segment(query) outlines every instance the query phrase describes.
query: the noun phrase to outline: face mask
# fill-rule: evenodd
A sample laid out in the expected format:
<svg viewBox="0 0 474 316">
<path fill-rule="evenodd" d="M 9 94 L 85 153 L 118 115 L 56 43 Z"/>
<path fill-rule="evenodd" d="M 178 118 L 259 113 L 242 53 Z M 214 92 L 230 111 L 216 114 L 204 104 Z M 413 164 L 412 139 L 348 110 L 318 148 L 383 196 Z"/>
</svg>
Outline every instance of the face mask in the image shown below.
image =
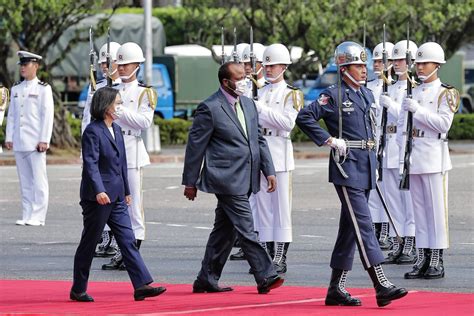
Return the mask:
<svg viewBox="0 0 474 316">
<path fill-rule="evenodd" d="M 234 91 L 234 93 L 238 95 L 239 96 L 243 95 L 245 93 L 247 86 L 247 82 L 245 79 L 241 79 L 243 80 L 235 81 L 235 89 L 229 88 Z M 231 80 L 230 80 L 228 81 L 233 81 Z"/>
<path fill-rule="evenodd" d="M 130 75 L 126 76 L 120 76 L 120 79 L 124 81 L 127 81 L 128 80 L 138 71 L 140 67 L 137 67 Z"/>
</svg>

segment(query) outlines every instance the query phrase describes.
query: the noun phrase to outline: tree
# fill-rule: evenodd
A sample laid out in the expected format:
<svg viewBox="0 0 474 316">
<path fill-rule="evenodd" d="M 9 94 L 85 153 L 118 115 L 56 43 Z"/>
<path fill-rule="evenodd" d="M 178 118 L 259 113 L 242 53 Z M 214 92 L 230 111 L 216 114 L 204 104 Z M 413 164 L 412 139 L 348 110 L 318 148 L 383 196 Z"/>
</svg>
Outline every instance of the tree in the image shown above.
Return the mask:
<svg viewBox="0 0 474 316">
<path fill-rule="evenodd" d="M 21 50 L 28 50 L 43 56 L 47 55 L 49 48 L 55 44 L 66 29 L 77 24 L 81 20 L 102 10 L 102 0 L 80 0 L 76 1 L 62 0 L 47 1 L 41 0 L 17 0 L 13 6 L 11 0 L 0 0 L 0 69 L 6 69 L 0 73 L 0 80 L 6 87 L 11 87 L 14 79 L 8 70 L 7 59 L 14 44 Z M 69 147 L 77 145 L 71 134 L 67 119 L 67 110 L 62 104 L 57 90 L 52 86 L 56 104 L 52 143 L 60 148 Z M 51 69 L 58 64 L 77 42 L 87 40 L 81 37 L 78 30 L 76 37 L 71 40 L 60 56 L 56 56 L 53 60 L 44 59 L 39 76 L 43 80 L 48 82 L 50 78 L 49 74 Z M 99 24 L 99 31 L 104 31 L 107 18 L 106 16 Z"/>
</svg>

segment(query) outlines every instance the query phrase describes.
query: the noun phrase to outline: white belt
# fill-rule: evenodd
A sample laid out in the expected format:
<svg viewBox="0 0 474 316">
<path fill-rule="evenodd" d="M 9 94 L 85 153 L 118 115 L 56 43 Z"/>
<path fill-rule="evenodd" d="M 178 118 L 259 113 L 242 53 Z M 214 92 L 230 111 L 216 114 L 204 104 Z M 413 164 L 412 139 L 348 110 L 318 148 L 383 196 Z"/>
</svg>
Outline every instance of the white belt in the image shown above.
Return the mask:
<svg viewBox="0 0 474 316">
<path fill-rule="evenodd" d="M 139 137 L 141 136 L 141 130 L 136 131 L 134 130 L 122 130 L 122 134 L 125 135 Z"/>
<path fill-rule="evenodd" d="M 281 137 L 288 138 L 289 136 L 289 132 L 281 130 L 272 130 L 268 128 L 263 128 L 263 135 L 266 136 L 270 136 Z"/>
</svg>

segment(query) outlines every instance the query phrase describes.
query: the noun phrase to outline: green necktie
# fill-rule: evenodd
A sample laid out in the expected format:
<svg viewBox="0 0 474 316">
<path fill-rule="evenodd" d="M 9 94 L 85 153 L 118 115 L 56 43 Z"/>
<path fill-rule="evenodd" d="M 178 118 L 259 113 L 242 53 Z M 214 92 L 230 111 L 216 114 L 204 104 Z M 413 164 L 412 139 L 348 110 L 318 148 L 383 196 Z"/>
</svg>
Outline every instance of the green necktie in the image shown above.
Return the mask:
<svg viewBox="0 0 474 316">
<path fill-rule="evenodd" d="M 238 119 L 244 131 L 245 137 L 247 137 L 246 125 L 245 118 L 240 102 L 237 100 L 235 104 L 235 108 Z"/>
</svg>

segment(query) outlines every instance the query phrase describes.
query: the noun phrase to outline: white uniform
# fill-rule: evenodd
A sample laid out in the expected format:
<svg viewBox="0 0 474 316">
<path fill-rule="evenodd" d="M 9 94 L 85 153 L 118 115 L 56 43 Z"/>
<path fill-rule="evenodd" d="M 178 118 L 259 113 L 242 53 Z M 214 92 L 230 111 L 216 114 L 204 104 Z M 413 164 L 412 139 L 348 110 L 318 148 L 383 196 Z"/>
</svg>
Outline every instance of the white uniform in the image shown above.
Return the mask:
<svg viewBox="0 0 474 316">
<path fill-rule="evenodd" d="M 376 116 L 376 132 L 375 139 L 378 147 L 379 142 L 381 133 L 381 125 L 382 109 L 379 103 L 379 98 L 382 93 L 383 83 L 383 79 L 376 79 L 371 81 L 367 82 L 367 88 L 371 90 L 374 96 L 375 101 L 372 105 L 372 109 Z M 375 189 L 371 189 L 369 197 L 369 209 L 371 213 L 372 221 L 374 223 L 378 223 L 389 222 L 386 214 L 384 211 L 383 206 L 377 193 Z"/>
<path fill-rule="evenodd" d="M 96 90 L 91 92 L 91 88 L 90 84 L 88 90 L 87 99 L 84 107 L 83 114 L 81 128 L 81 134 L 82 134 L 89 123 L 90 123 L 91 119 L 90 107 L 91 105 L 93 96 L 95 92 L 96 91 L 101 88 L 107 86 L 107 81 L 106 79 L 102 79 L 96 83 Z M 121 78 L 116 78 L 118 79 L 113 80 L 113 84 L 116 85 L 121 83 Z"/>
<path fill-rule="evenodd" d="M 123 112 L 115 122 L 121 127 L 123 132 L 127 158 L 128 175 L 128 179 L 132 200 L 129 211 L 133 231 L 137 240 L 145 240 L 145 222 L 142 197 L 142 168 L 151 163 L 141 135 L 142 130 L 146 130 L 152 125 L 156 100 L 156 95 L 153 90 L 147 88 L 135 80 L 128 83 L 121 83 L 114 87 L 120 91 L 121 96 L 123 103 Z"/>
<path fill-rule="evenodd" d="M 268 84 L 261 88 L 261 92 L 257 106 L 259 114 L 259 122 L 263 130 L 272 158 L 276 173 L 277 183 L 278 183 L 276 191 L 272 193 L 267 193 L 267 181 L 262 174 L 260 192 L 256 194 L 257 204 L 256 215 L 260 242 L 292 242 L 291 208 L 292 200 L 291 172 L 294 168 L 293 146 L 290 137 L 291 131 L 294 127 L 299 108 L 303 103 L 302 93 L 288 86 L 284 80 L 275 84 Z"/>
<path fill-rule="evenodd" d="M 401 237 L 410 236 L 415 236 L 415 222 L 412 204 L 410 191 L 399 190 L 400 177 L 399 170 L 400 161 L 404 159 L 401 155 L 400 148 L 396 141 L 398 117 L 401 111 L 401 104 L 406 95 L 407 80 L 399 81 L 388 87 L 388 92 L 389 96 L 393 101 L 388 109 L 387 114 L 386 142 L 383 159 L 383 183 L 382 188 L 387 204 L 392 216 L 398 232 Z M 391 237 L 395 237 L 395 232 L 392 228 L 389 232 Z"/>
<path fill-rule="evenodd" d="M 2 126 L 3 125 L 3 121 L 6 110 L 9 97 L 9 93 L 8 89 L 4 87 L 0 87 L 0 126 Z M 2 153 L 3 152 L 1 143 L 0 145 L 0 153 Z"/>
<path fill-rule="evenodd" d="M 410 188 L 415 216 L 416 230 L 415 234 L 416 238 L 417 248 L 444 249 L 449 248 L 448 223 L 448 170 L 452 169 L 446 135 L 452 124 L 455 108 L 453 98 L 449 96 L 447 88 L 443 87 L 441 81 L 438 79 L 429 83 L 424 83 L 413 89 L 413 98 L 421 105 L 413 116 L 413 145 L 410 162 Z M 405 115 L 399 115 L 397 136 L 400 144 L 401 134 L 404 124 Z"/>
<path fill-rule="evenodd" d="M 9 111 L 6 129 L 6 142 L 12 142 L 15 156 L 22 198 L 22 209 L 23 215 L 22 220 L 26 222 L 38 222 L 44 225 L 48 206 L 49 190 L 46 169 L 46 152 L 37 152 L 38 143 L 43 142 L 49 144 L 51 140 L 54 116 L 54 104 L 51 86 L 40 81 L 36 76 L 33 80 L 20 82 L 12 87 Z"/>
</svg>

